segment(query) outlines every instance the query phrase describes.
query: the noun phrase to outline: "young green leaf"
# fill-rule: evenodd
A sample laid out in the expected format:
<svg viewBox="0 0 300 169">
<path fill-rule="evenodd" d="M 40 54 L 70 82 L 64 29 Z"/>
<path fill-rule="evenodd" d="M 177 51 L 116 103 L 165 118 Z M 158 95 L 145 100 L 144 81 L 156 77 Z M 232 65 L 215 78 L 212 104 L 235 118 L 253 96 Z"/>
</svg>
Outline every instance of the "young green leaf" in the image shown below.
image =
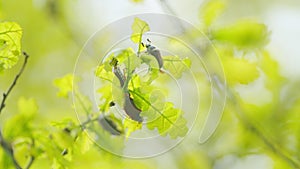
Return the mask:
<svg viewBox="0 0 300 169">
<path fill-rule="evenodd" d="M 182 114 L 184 113 L 180 110 L 175 108 L 174 107 L 173 103 L 167 102 L 161 114 L 160 112 L 158 118 L 147 123 L 147 127 L 151 130 L 152 130 L 156 128 L 161 135 L 165 136 L 168 134 L 169 134 L 171 138 L 176 139 L 177 137 L 181 137 L 185 136 L 188 130 L 187 126 L 186 125 L 187 121 L 183 118 Z M 147 116 L 147 114 L 143 114 L 146 116 Z M 158 113 L 158 112 L 159 111 L 155 112 Z"/>
<path fill-rule="evenodd" d="M 150 31 L 150 27 L 149 27 L 148 23 L 147 23 L 144 21 L 138 18 L 136 18 L 135 17 L 134 22 L 132 25 L 132 31 L 131 40 L 135 43 L 139 45 L 138 48 L 138 53 L 139 55 L 140 51 L 145 50 L 145 46 L 142 43 L 142 37 L 145 32 Z"/>
<path fill-rule="evenodd" d="M 1 43 L 0 48 L 0 72 L 4 69 L 8 69 L 15 65 L 18 61 L 18 57 L 21 53 L 21 46 L 22 30 L 20 26 L 17 23 L 13 22 L 1 22 L 0 25 L 0 39 Z"/>
<path fill-rule="evenodd" d="M 126 71 L 127 73 L 125 74 L 127 77 L 128 73 L 132 73 L 132 71 L 136 68 L 140 66 L 141 62 L 140 60 L 135 53 L 132 48 L 129 48 L 122 50 L 116 57 L 119 62 L 119 65 L 125 64 L 123 65 L 126 67 Z"/>
<path fill-rule="evenodd" d="M 278 62 L 275 61 L 267 51 L 265 51 L 262 53 L 262 57 L 259 63 L 259 66 L 264 73 L 268 78 L 266 80 L 266 87 L 267 87 L 276 91 L 278 90 L 278 86 L 282 85 L 283 83 L 287 81 L 280 73 L 280 68 Z"/>
<path fill-rule="evenodd" d="M 72 74 L 68 74 L 64 76 L 64 77 L 56 79 L 55 81 L 54 79 L 54 84 L 58 89 L 59 87 L 59 92 L 56 94 L 60 97 L 64 97 L 67 98 L 70 91 L 71 92 L 72 92 L 73 86 L 73 80 L 74 78 Z"/>
<path fill-rule="evenodd" d="M 241 84 L 247 84 L 254 81 L 255 80 L 259 77 L 259 71 L 257 70 L 257 66 L 255 63 L 251 63 L 248 61 L 244 59 L 228 58 L 223 58 L 222 61 L 223 59 L 222 63 L 224 68 L 225 74 L 228 84 L 232 85 L 240 83 Z"/>
<path fill-rule="evenodd" d="M 181 78 L 183 72 L 188 71 L 191 66 L 191 60 L 188 58 L 187 57 L 182 59 L 177 56 L 165 56 L 163 57 L 164 61 L 164 68 L 170 72 L 175 78 Z"/>
<path fill-rule="evenodd" d="M 107 81 L 112 83 L 113 81 L 113 76 L 114 78 L 112 71 L 112 67 L 110 66 L 110 69 L 107 69 L 107 67 L 109 67 L 107 64 L 103 64 L 99 66 L 98 66 L 95 72 L 95 75 L 101 79 L 102 80 Z"/>
<path fill-rule="evenodd" d="M 4 128 L 4 137 L 9 140 L 22 136 L 26 137 L 31 135 L 32 129 L 31 123 L 32 121 L 36 116 L 38 109 L 38 107 L 35 100 L 31 99 L 20 98 L 17 105 L 18 105 L 19 113 L 14 116 L 10 119 L 6 121 Z"/>
<path fill-rule="evenodd" d="M 99 106 L 100 112 L 106 112 L 108 111 L 110 107 L 110 103 L 112 100 L 112 86 L 113 85 L 110 84 L 106 85 L 98 89 L 97 92 L 101 94 L 100 100 L 100 104 Z"/>
<path fill-rule="evenodd" d="M 93 142 L 86 131 L 81 131 L 79 135 L 77 140 L 76 141 L 73 146 L 74 149 L 79 150 L 79 152 L 83 154 L 87 152 L 91 148 L 94 143 Z"/>
<path fill-rule="evenodd" d="M 212 31 L 212 35 L 213 39 L 223 42 L 229 43 L 236 46 L 244 48 L 251 48 L 262 47 L 267 44 L 268 40 L 269 33 L 267 28 L 266 25 L 258 23 L 254 21 L 244 20 L 245 21 L 240 21 L 230 26 L 223 28 L 217 29 Z"/>
<path fill-rule="evenodd" d="M 132 132 L 137 131 L 135 130 L 140 130 L 142 127 L 142 123 L 132 120 L 128 118 L 126 118 L 124 119 L 124 123 L 123 125 L 126 131 L 126 133 L 125 137 L 128 138 Z"/>
<path fill-rule="evenodd" d="M 150 27 L 149 27 L 148 23 L 147 23 L 139 18 L 135 18 L 131 28 L 132 28 L 132 32 L 131 39 L 134 43 L 141 43 L 142 36 L 145 32 L 150 31 Z"/>
<path fill-rule="evenodd" d="M 141 100 L 139 103 L 142 107 L 143 112 L 142 110 L 141 116 L 146 118 L 148 123 L 147 122 L 147 127 L 151 130 L 157 128 L 159 133 L 163 136 L 170 135 L 170 137 L 174 139 L 178 137 L 182 137 L 187 133 L 188 129 L 186 125 L 186 120 L 182 117 L 183 112 L 179 109 L 174 108 L 174 107 L 173 103 L 167 102 L 164 105 L 164 97 L 163 97 L 161 92 L 154 92 L 152 96 L 151 97 L 149 93 L 147 97 L 145 97 L 140 93 L 136 90 L 129 90 L 131 94 L 135 99 L 138 98 Z M 145 109 L 145 105 L 147 105 L 146 107 Z"/>
</svg>

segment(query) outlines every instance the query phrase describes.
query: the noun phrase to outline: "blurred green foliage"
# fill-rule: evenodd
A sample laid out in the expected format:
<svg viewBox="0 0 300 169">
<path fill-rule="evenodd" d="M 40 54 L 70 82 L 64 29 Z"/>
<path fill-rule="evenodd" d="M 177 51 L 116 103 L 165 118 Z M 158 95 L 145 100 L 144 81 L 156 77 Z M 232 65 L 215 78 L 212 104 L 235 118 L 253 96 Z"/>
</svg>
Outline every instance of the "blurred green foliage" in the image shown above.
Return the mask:
<svg viewBox="0 0 300 169">
<path fill-rule="evenodd" d="M 24 168 L 54 168 L 158 168 L 172 163 L 172 167 L 188 169 L 201 168 L 207 169 L 214 168 L 220 163 L 226 168 L 232 168 L 236 163 L 226 159 L 234 156 L 236 161 L 242 162 L 254 155 L 265 156 L 269 163 L 268 168 L 281 169 L 300 168 L 300 105 L 299 81 L 292 81 L 280 74 L 280 66 L 266 47 L 270 40 L 271 30 L 264 24 L 252 19 L 244 18 L 225 25 L 218 25 L 218 19 L 225 16 L 227 10 L 234 1 L 213 0 L 205 2 L 199 10 L 199 18 L 204 24 L 198 27 L 209 37 L 218 53 L 224 69 L 228 86 L 224 86 L 228 96 L 223 118 L 216 132 L 209 141 L 201 145 L 195 144 L 199 134 L 195 132 L 188 134 L 185 140 L 176 148 L 163 155 L 151 159 L 133 160 L 118 157 L 100 149 L 92 142 L 86 132 L 81 129 L 91 127 L 96 113 L 91 110 L 90 100 L 75 90 L 75 97 L 80 98 L 80 110 L 86 113 L 86 126 L 82 126 L 75 117 L 68 95 L 73 89 L 72 81 L 74 77 L 68 73 L 72 72 L 73 65 L 83 42 L 84 33 L 80 34 L 81 29 L 76 30 L 72 29 L 72 22 L 77 19 L 69 16 L 69 5 L 75 2 L 66 0 L 62 1 L 46 0 L 42 4 L 38 5 L 28 0 L 23 1 L 11 0 L 1 1 L 0 12 L 0 84 L 1 92 L 6 91 L 23 61 L 20 56 L 23 49 L 32 56 L 25 72 L 17 86 L 6 102 L 6 106 L 0 117 L 2 138 L 12 146 L 14 153 L 13 157 L 3 148 L 0 148 L 0 168 L 14 168 L 13 158 L 20 164 Z M 141 78 L 132 76 L 132 81 L 128 81 L 128 87 L 132 94 L 138 107 L 149 111 L 150 119 L 153 112 L 150 105 L 154 105 L 163 109 L 166 116 L 179 117 L 183 113 L 170 103 L 160 106 L 164 100 L 159 93 L 151 93 L 151 87 L 146 87 L 152 81 L 158 78 L 159 71 L 153 68 L 149 75 Z M 112 99 L 111 88 L 115 87 L 113 95 L 116 102 L 122 106 L 122 91 L 110 82 L 117 82 L 112 73 L 112 67 L 108 61 L 97 68 L 94 75 L 105 80 L 107 85 L 99 90 L 103 98 L 100 110 L 104 112 L 109 111 L 109 104 Z M 164 58 L 166 68 L 178 78 L 192 65 L 191 61 L 184 58 L 177 62 L 178 56 L 169 56 Z M 130 70 L 141 64 L 131 48 L 122 53 L 110 56 L 108 60 L 114 56 Z M 132 40 L 139 45 L 141 40 L 141 35 L 150 29 L 146 22 L 136 18 Z M 122 149 L 124 140 L 120 140 L 113 138 L 106 132 L 99 129 L 98 133 L 111 146 Z M 126 138 L 135 131 L 141 129 L 141 124 L 135 121 L 126 120 L 123 125 L 126 130 Z M 169 125 L 162 127 L 161 120 L 149 124 L 150 129 L 157 128 L 161 135 Z M 239 88 L 255 93 L 255 97 L 247 98 L 243 95 Z M 173 128 L 171 136 L 184 136 L 187 130 L 183 127 L 183 133 Z M 146 55 L 141 57 L 141 61 L 155 67 L 151 60 Z M 204 56 L 209 58 L 212 54 L 210 46 L 205 46 Z M 270 93 L 266 96 L 253 88 L 257 85 L 262 86 L 264 92 Z M 185 126 L 186 120 L 176 120 L 177 126 Z M 260 100 L 265 97 L 269 97 L 267 101 L 256 104 L 252 100 Z M 203 84 L 203 88 L 210 88 L 209 84 Z M 139 52 L 146 49 L 140 45 Z M 138 4 L 143 0 L 132 0 Z M 199 125 L 195 125 L 195 130 L 200 129 Z M 244 164 L 249 167 L 256 164 Z M 145 100 L 151 103 L 145 105 Z M 131 56 L 128 63 L 127 56 Z M 54 86 L 59 88 L 58 93 Z M 165 161 L 159 159 L 164 157 Z M 67 99 L 56 97 L 61 96 Z"/>
</svg>

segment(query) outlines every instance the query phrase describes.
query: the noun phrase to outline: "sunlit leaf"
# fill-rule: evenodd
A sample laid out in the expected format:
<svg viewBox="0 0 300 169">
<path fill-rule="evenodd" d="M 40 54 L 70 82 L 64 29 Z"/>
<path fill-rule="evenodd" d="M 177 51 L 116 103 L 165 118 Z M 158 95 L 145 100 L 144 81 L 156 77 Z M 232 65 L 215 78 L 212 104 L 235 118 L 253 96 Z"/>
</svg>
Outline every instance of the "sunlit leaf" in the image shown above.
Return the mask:
<svg viewBox="0 0 300 169">
<path fill-rule="evenodd" d="M 132 32 L 131 39 L 134 43 L 141 43 L 142 37 L 142 36 L 145 32 L 150 31 L 150 27 L 149 27 L 148 23 L 147 23 L 139 18 L 135 18 L 131 28 L 132 28 Z"/>
<path fill-rule="evenodd" d="M 21 53 L 21 46 L 22 30 L 20 26 L 17 23 L 13 22 L 0 22 L 0 68 L 0 72 L 4 69 L 8 69 L 15 65 L 18 61 L 18 57 Z"/>
<path fill-rule="evenodd" d="M 106 85 L 97 90 L 97 92 L 101 94 L 101 95 L 100 99 L 101 103 L 99 106 L 100 111 L 103 112 L 107 112 L 110 106 L 109 105 L 109 104 L 112 100 L 112 86 L 110 85 Z"/>
<path fill-rule="evenodd" d="M 176 78 L 181 78 L 183 72 L 188 71 L 191 66 L 191 60 L 188 58 L 187 57 L 182 59 L 177 56 L 165 56 L 163 57 L 164 63 L 164 68 L 168 71 Z"/>
<path fill-rule="evenodd" d="M 83 131 L 84 132 L 81 132 L 76 141 L 74 145 L 74 147 L 80 151 L 80 153 L 84 154 L 85 153 L 88 151 L 89 151 L 93 144 L 93 142 L 89 136 L 87 132 Z"/>
<path fill-rule="evenodd" d="M 278 85 L 282 84 L 287 80 L 281 75 L 280 70 L 280 68 L 278 62 L 275 61 L 267 51 L 265 51 L 262 53 L 262 57 L 260 63 L 259 62 L 260 67 L 265 74 L 268 78 L 266 80 L 267 82 L 266 86 L 269 88 L 278 88 L 277 84 Z"/>
<path fill-rule="evenodd" d="M 254 48 L 262 47 L 268 43 L 268 40 L 269 32 L 266 26 L 266 25 L 258 23 L 254 21 L 245 20 L 243 21 L 239 21 L 232 25 L 222 28 L 213 30 L 212 33 L 213 39 L 221 42 L 228 43 L 235 45 L 239 47 Z"/>
<path fill-rule="evenodd" d="M 259 71 L 257 70 L 257 66 L 255 63 L 251 63 L 248 61 L 244 59 L 228 58 L 222 58 L 223 62 L 222 63 L 224 68 L 225 74 L 227 81 L 230 85 L 239 84 L 237 83 L 243 84 L 247 84 L 254 81 L 255 80 L 259 77 Z"/>
<path fill-rule="evenodd" d="M 15 157 L 18 160 L 19 164 L 25 165 L 29 159 L 30 157 L 31 159 L 31 153 L 32 143 L 27 141 L 27 142 L 20 143 L 20 141 L 26 141 L 24 140 L 17 139 L 19 140 L 15 141 L 14 149 Z M 22 139 L 24 139 L 23 137 Z"/>
<path fill-rule="evenodd" d="M 95 75 L 101 79 L 107 81 L 111 82 L 112 83 L 114 75 L 113 76 L 112 68 L 110 68 L 109 72 L 106 68 L 107 64 L 104 64 L 98 67 L 97 68 L 95 72 Z"/>
<path fill-rule="evenodd" d="M 135 75 L 130 79 L 128 87 L 129 90 L 133 90 L 141 87 L 142 83 L 140 77 L 141 76 Z"/>
<path fill-rule="evenodd" d="M 68 74 L 64 76 L 64 77 L 56 79 L 55 81 L 54 79 L 54 84 L 59 90 L 60 91 L 56 94 L 60 97 L 64 97 L 67 98 L 69 93 L 72 92 L 73 88 L 73 80 L 74 78 L 72 74 Z"/>
<path fill-rule="evenodd" d="M 156 109 L 155 110 L 158 115 L 157 118 L 153 119 L 153 117 L 150 117 L 151 121 L 147 122 L 147 126 L 150 130 L 157 129 L 160 134 L 164 136 L 168 135 L 169 133 L 170 137 L 174 139 L 178 137 L 183 137 L 187 133 L 188 129 L 186 125 L 187 121 L 182 117 L 183 112 L 181 110 L 174 108 L 173 104 L 169 102 L 167 102 L 164 108 L 164 110 L 159 113 L 160 111 Z M 148 116 L 153 116 L 153 114 L 151 115 L 147 113 L 142 114 L 147 117 Z"/>
<path fill-rule="evenodd" d="M 117 60 L 118 58 L 119 64 L 124 64 L 124 65 L 126 68 L 127 73 L 130 73 L 141 64 L 141 61 L 140 60 L 134 52 L 132 48 L 128 48 L 123 50 L 116 56 Z"/>
<path fill-rule="evenodd" d="M 12 139 L 16 137 L 25 136 L 23 137 L 30 136 L 32 133 L 32 128 L 31 123 L 32 121 L 35 117 L 37 113 L 38 108 L 36 103 L 35 100 L 31 99 L 20 98 L 18 102 L 18 105 L 19 113 L 14 116 L 10 119 L 6 121 L 4 129 L 4 135 L 8 140 Z"/>
<path fill-rule="evenodd" d="M 149 72 L 144 76 L 142 77 L 145 82 L 145 83 L 149 85 L 150 84 L 156 79 L 159 77 L 160 70 L 156 68 L 151 68 Z"/>
<path fill-rule="evenodd" d="M 140 123 L 136 121 L 132 120 L 128 118 L 125 118 L 124 123 L 124 127 L 126 131 L 126 135 L 125 135 L 127 139 L 129 137 L 131 133 L 137 130 L 140 130 L 142 127 L 142 123 Z"/>
<path fill-rule="evenodd" d="M 62 149 L 64 149 L 72 146 L 74 138 L 73 140 L 73 138 L 67 131 L 63 130 L 59 130 L 57 131 L 52 133 L 53 139 L 54 139 L 56 144 Z"/>
</svg>

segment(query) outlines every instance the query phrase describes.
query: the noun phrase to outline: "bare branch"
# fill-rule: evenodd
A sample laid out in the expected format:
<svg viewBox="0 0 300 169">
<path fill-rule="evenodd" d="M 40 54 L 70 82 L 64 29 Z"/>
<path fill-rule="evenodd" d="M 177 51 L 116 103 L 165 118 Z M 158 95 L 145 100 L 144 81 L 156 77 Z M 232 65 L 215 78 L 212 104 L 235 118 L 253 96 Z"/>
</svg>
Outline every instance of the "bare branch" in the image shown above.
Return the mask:
<svg viewBox="0 0 300 169">
<path fill-rule="evenodd" d="M 19 78 L 23 72 L 26 66 L 28 58 L 29 58 L 29 55 L 27 53 L 23 52 L 23 54 L 25 57 L 24 63 L 23 64 L 19 72 L 15 77 L 14 80 L 10 86 L 6 93 L 3 93 L 3 97 L 0 108 L 0 116 L 2 112 L 2 110 L 3 110 L 5 106 L 5 102 L 8 96 L 11 92 L 12 90 L 15 86 Z"/>
<path fill-rule="evenodd" d="M 3 108 L 4 110 L 6 100 L 9 95 L 17 83 L 17 82 L 19 78 L 22 74 L 27 64 L 27 61 L 29 57 L 24 51 L 23 54 L 25 57 L 24 63 L 23 64 L 19 72 L 15 77 L 14 80 L 8 89 L 6 93 L 3 93 L 3 98 L 1 102 L 0 111 L 0 115 L 1 115 Z M 5 140 L 2 134 L 1 128 L 0 130 L 0 144 L 1 146 L 10 157 L 12 160 L 15 167 L 15 168 L 20 169 L 22 169 L 20 165 L 18 163 L 14 156 L 14 153 L 12 145 Z M 29 164 L 28 167 L 30 167 L 32 162 L 33 162 L 33 159 L 31 159 Z"/>
<path fill-rule="evenodd" d="M 4 150 L 11 158 L 13 161 L 15 168 L 20 169 L 22 169 L 14 157 L 14 152 L 12 146 L 4 140 L 1 129 L 0 130 L 0 144 L 1 146 Z"/>
</svg>

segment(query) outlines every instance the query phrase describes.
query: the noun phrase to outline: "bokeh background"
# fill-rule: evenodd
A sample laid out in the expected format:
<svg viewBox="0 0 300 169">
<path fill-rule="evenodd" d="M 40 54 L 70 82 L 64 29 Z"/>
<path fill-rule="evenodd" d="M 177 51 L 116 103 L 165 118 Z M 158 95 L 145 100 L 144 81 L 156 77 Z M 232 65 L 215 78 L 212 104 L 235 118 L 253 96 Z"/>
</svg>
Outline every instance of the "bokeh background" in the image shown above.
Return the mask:
<svg viewBox="0 0 300 169">
<path fill-rule="evenodd" d="M 260 108 L 248 106 L 247 108 L 260 124 L 263 135 L 251 127 L 247 128 L 238 122 L 239 120 L 229 108 L 225 112 L 220 125 L 215 134 L 208 142 L 201 144 L 188 139 L 175 149 L 167 153 L 151 159 L 136 160 L 124 159 L 124 164 L 120 168 L 175 168 L 198 168 L 231 169 L 251 168 L 264 169 L 274 168 L 283 169 L 300 167 L 300 109 L 299 105 L 300 55 L 300 0 L 254 0 L 250 1 L 242 0 L 224 0 L 225 7 L 224 12 L 218 17 L 213 26 L 218 27 L 224 27 L 242 19 L 251 19 L 266 25 L 270 33 L 267 44 L 264 48 L 278 64 L 278 72 L 283 78 L 285 83 L 270 89 L 262 87 L 263 81 L 259 81 L 249 86 L 239 86 L 235 88 L 243 99 L 255 105 L 268 105 L 268 108 Z M 65 118 L 76 119 L 71 99 L 61 99 L 57 97 L 57 90 L 53 84 L 53 80 L 73 72 L 77 57 L 86 41 L 97 31 L 106 25 L 125 16 L 141 13 L 165 13 L 177 16 L 202 29 L 204 22 L 200 15 L 202 7 L 210 1 L 192 0 L 185 1 L 175 0 L 137 0 L 133 1 L 125 0 L 14 0 L 2 0 L 0 4 L 0 15 L 1 21 L 13 21 L 19 23 L 23 29 L 22 50 L 27 52 L 31 56 L 27 68 L 20 81 L 7 102 L 6 113 L 1 115 L 0 122 L 1 126 L 18 111 L 17 101 L 21 97 L 35 99 L 39 108 L 39 120 L 34 121 L 36 125 L 49 124 L 53 121 L 60 121 Z M 108 168 L 114 168 L 110 160 L 116 158 L 98 153 L 99 150 L 92 150 L 86 154 L 77 155 L 68 168 L 97 168 L 101 166 Z M 0 91 L 5 92 L 23 62 L 19 62 L 16 66 L 0 75 Z M 48 162 L 37 162 L 32 168 L 44 168 Z M 275 91 L 280 94 L 277 102 L 272 101 Z M 263 138 L 271 138 L 276 146 L 270 146 L 269 139 Z M 279 79 L 271 79 L 271 83 L 278 84 Z M 271 71 L 277 72 L 277 66 L 271 67 Z M 272 112 L 267 115 L 261 115 L 267 110 Z"/>
</svg>

